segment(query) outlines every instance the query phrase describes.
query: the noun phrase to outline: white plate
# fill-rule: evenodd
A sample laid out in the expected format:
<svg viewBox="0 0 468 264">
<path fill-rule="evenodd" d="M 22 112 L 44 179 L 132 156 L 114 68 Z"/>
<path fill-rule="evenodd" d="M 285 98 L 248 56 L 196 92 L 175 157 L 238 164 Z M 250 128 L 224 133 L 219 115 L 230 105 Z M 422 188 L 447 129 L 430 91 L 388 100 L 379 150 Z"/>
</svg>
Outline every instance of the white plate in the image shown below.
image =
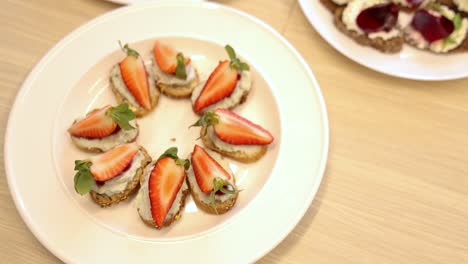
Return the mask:
<svg viewBox="0 0 468 264">
<path fill-rule="evenodd" d="M 66 263 L 142 263 L 158 261 L 179 263 L 203 258 L 206 263 L 242 263 L 260 258 L 281 241 L 294 227 L 308 208 L 319 186 L 326 163 L 328 144 L 328 123 L 325 108 L 318 84 L 308 66 L 290 44 L 266 24 L 244 13 L 211 3 L 172 2 L 163 4 L 153 3 L 126 7 L 104 15 L 79 28 L 57 44 L 37 65 L 23 84 L 10 115 L 5 142 L 5 162 L 9 186 L 19 212 L 35 236 L 52 252 Z M 123 57 L 117 46 L 117 40 L 131 43 L 147 59 L 154 38 L 163 38 L 184 50 L 199 68 L 203 80 L 220 58 L 227 58 L 222 46 L 229 42 L 253 68 L 254 86 L 247 102 L 235 110 L 268 128 L 276 138 L 266 155 L 253 165 L 229 162 L 243 190 L 235 207 L 225 215 L 213 216 L 200 212 L 190 199 L 180 221 L 161 231 L 147 227 L 140 221 L 132 199 L 107 209 L 102 209 L 92 203 L 88 196 L 81 197 L 73 191 L 73 161 L 91 156 L 78 150 L 72 144 L 65 130 L 75 118 L 98 106 L 115 102 L 108 86 L 109 68 Z M 177 145 L 183 157 L 193 149 L 198 130 L 186 128 L 196 120 L 188 100 L 173 100 L 162 96 L 158 106 L 150 115 L 139 120 L 141 130 L 138 140 L 155 159 L 169 146 Z"/>
<path fill-rule="evenodd" d="M 134 4 L 138 4 L 152 2 L 171 1 L 169 0 L 105 0 L 107 1 L 119 4 L 125 5 Z M 184 0 L 186 1 L 190 1 L 194 2 L 199 1 L 205 1 L 203 0 Z"/>
<path fill-rule="evenodd" d="M 439 55 L 424 51 L 418 50 L 405 44 L 401 53 L 391 55 L 382 53 L 372 48 L 359 45 L 353 40 L 339 31 L 334 25 L 332 14 L 321 4 L 319 0 L 299 0 L 300 5 L 304 13 L 312 25 L 327 42 L 344 55 L 360 64 L 377 71 L 390 75 L 403 78 L 418 80 L 447 80 L 468 77 L 468 72 L 466 69 L 468 58 L 468 53 L 463 53 L 444 55 Z"/>
</svg>

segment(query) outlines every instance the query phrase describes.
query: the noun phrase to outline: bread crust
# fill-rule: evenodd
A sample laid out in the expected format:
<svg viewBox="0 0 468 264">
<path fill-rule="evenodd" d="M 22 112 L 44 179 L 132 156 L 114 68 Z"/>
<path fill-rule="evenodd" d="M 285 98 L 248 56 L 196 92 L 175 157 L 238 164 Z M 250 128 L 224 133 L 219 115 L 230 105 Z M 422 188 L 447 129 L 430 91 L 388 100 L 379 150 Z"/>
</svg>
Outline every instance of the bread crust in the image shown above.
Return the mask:
<svg viewBox="0 0 468 264">
<path fill-rule="evenodd" d="M 335 10 L 334 22 L 336 26 L 339 30 L 353 39 L 358 43 L 365 46 L 370 46 L 384 53 L 395 53 L 400 52 L 404 44 L 404 40 L 403 36 L 400 36 L 385 40 L 382 38 L 378 38 L 372 39 L 367 36 L 368 35 L 356 33 L 358 32 L 348 30 L 342 20 L 342 15 L 345 7 L 340 7 Z"/>
<path fill-rule="evenodd" d="M 143 222 L 148 226 L 159 229 L 170 226 L 172 223 L 178 220 L 182 217 L 182 212 L 185 207 L 186 198 L 190 192 L 189 188 L 186 188 L 188 189 L 182 191 L 182 197 L 181 201 L 179 205 L 179 209 L 176 214 L 175 214 L 170 218 L 165 220 L 162 226 L 157 226 L 155 222 L 151 219 L 152 220 L 145 219 L 142 217 L 140 213 L 139 214 L 140 217 Z M 140 184 L 143 185 L 142 181 Z M 142 179 L 144 178 L 143 176 Z"/>
<path fill-rule="evenodd" d="M 211 206 L 211 205 L 204 202 L 200 199 L 199 193 L 195 192 L 193 187 L 192 187 L 188 178 L 186 179 L 187 185 L 188 185 L 193 199 L 198 208 L 199 208 L 208 213 L 213 214 L 223 214 L 230 210 L 235 204 L 237 200 L 238 196 L 238 192 L 237 192 L 230 197 L 230 198 L 223 202 L 217 201 L 215 201 L 215 207 Z M 235 182 L 235 177 L 234 179 L 234 184 Z"/>
<path fill-rule="evenodd" d="M 141 117 L 147 114 L 153 110 L 157 105 L 159 99 L 160 91 L 155 86 L 155 90 L 153 95 L 151 98 L 151 109 L 147 109 L 143 108 L 138 105 L 134 105 L 125 98 L 115 87 L 113 83 L 112 78 L 110 78 L 110 83 L 111 89 L 115 96 L 119 104 L 122 103 L 126 103 L 128 104 L 130 109 L 134 112 L 137 117 Z"/>
<path fill-rule="evenodd" d="M 140 165 L 131 182 L 127 184 L 127 186 L 125 190 L 119 193 L 109 196 L 105 194 L 100 194 L 94 191 L 90 191 L 90 195 L 93 201 L 102 207 L 107 207 L 125 200 L 139 189 L 140 180 L 144 172 L 145 167 L 151 162 L 151 158 L 147 152 L 144 148 L 140 146 L 139 149 L 144 156 L 144 158 Z"/>
<path fill-rule="evenodd" d="M 203 127 L 200 132 L 200 134 L 202 141 L 206 147 L 223 155 L 238 161 L 245 163 L 250 163 L 254 162 L 258 160 L 266 153 L 268 146 L 266 145 L 260 147 L 258 152 L 257 152 L 252 155 L 248 155 L 247 153 L 239 151 L 232 152 L 230 151 L 226 151 L 217 147 L 213 142 L 209 136 L 206 130 L 207 128 Z"/>
<path fill-rule="evenodd" d="M 156 79 L 156 86 L 159 90 L 162 93 L 167 96 L 174 98 L 189 98 L 191 95 L 195 87 L 199 85 L 199 77 L 198 72 L 195 68 L 195 78 L 188 84 L 184 86 L 180 86 L 170 85 L 159 82 Z"/>
</svg>

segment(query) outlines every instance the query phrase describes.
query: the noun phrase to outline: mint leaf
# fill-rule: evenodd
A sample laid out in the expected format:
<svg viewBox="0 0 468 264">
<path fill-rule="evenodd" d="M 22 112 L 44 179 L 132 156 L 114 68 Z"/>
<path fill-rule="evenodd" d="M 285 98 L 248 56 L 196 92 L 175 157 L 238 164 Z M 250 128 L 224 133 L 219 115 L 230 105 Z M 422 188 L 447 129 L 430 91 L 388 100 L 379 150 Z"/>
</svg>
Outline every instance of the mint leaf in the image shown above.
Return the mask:
<svg viewBox="0 0 468 264">
<path fill-rule="evenodd" d="M 83 195 L 89 192 L 92 188 L 92 187 L 95 183 L 95 181 L 89 168 L 91 164 L 92 163 L 88 161 L 76 160 L 75 163 L 75 168 L 74 168 L 77 172 L 75 175 L 74 179 L 74 183 L 75 191 L 81 195 Z"/>
<path fill-rule="evenodd" d="M 455 28 L 455 30 L 457 30 L 461 28 L 462 24 L 462 18 L 460 14 L 461 13 L 457 13 L 453 18 L 452 20 L 454 24 Z"/>
<path fill-rule="evenodd" d="M 120 128 L 124 130 L 129 130 L 134 129 L 136 128 L 131 125 L 130 125 L 129 121 L 135 119 L 135 115 L 133 111 L 129 109 L 129 105 L 127 103 L 123 103 L 115 107 L 112 107 L 105 113 L 110 117 L 118 124 Z"/>
<path fill-rule="evenodd" d="M 217 124 L 219 122 L 218 117 L 218 115 L 211 111 L 207 112 L 195 123 L 193 124 L 188 128 L 195 127 L 206 127 Z"/>
<path fill-rule="evenodd" d="M 190 161 L 187 159 L 177 159 L 176 162 L 177 165 L 182 166 L 183 166 L 185 170 L 188 170 L 190 167 Z"/>
<path fill-rule="evenodd" d="M 130 48 L 128 44 L 125 44 L 123 47 L 121 41 L 119 40 L 118 42 L 120 47 L 124 53 L 125 53 L 129 56 L 131 56 L 137 58 L 139 57 L 139 53 L 135 50 L 131 48 Z"/>
<path fill-rule="evenodd" d="M 450 36 L 448 37 L 443 40 L 443 44 L 444 46 L 452 44 L 456 44 L 456 41 L 451 38 Z"/>
<path fill-rule="evenodd" d="M 218 178 L 220 177 L 215 177 L 213 180 L 213 189 L 210 194 L 209 198 L 211 207 L 215 210 L 216 214 L 218 214 L 216 207 L 216 196 L 215 196 L 218 191 L 220 191 L 225 194 L 234 194 L 239 192 L 235 186 L 228 181 L 224 179 Z"/>
<path fill-rule="evenodd" d="M 248 64 L 244 62 L 240 61 L 240 60 L 237 56 L 234 50 L 230 45 L 226 45 L 225 48 L 225 49 L 229 56 L 231 61 L 230 64 L 231 67 L 236 69 L 236 70 L 241 72 L 245 70 L 249 70 L 250 68 Z"/>
<path fill-rule="evenodd" d="M 180 78 L 181 79 L 187 79 L 186 67 L 185 63 L 185 59 L 182 53 L 178 53 L 176 57 L 177 61 L 176 71 L 175 72 L 176 77 Z"/>
<path fill-rule="evenodd" d="M 177 154 L 178 152 L 178 151 L 177 147 L 172 147 L 168 149 L 158 158 L 158 161 L 163 158 L 168 157 L 174 159 L 176 163 L 176 165 L 181 166 L 183 166 L 185 170 L 188 170 L 190 167 L 190 161 L 187 159 L 180 159 Z"/>
</svg>

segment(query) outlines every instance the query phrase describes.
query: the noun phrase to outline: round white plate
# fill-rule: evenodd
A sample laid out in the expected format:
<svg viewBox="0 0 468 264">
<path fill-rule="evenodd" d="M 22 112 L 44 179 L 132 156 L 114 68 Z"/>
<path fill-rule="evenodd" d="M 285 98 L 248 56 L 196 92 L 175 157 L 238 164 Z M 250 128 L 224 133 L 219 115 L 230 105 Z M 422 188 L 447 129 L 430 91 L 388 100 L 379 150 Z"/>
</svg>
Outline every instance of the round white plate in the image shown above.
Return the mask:
<svg viewBox="0 0 468 264">
<path fill-rule="evenodd" d="M 152 2 L 171 1 L 169 0 L 105 0 L 107 1 L 115 3 L 124 5 L 137 4 Z M 186 1 L 190 1 L 194 2 L 199 1 L 205 1 L 203 0 L 184 0 Z M 182 0 L 178 0 L 180 1 Z"/>
<path fill-rule="evenodd" d="M 104 15 L 79 28 L 57 44 L 37 65 L 23 84 L 10 115 L 5 142 L 5 162 L 9 186 L 19 212 L 35 236 L 52 252 L 67 263 L 135 263 L 160 261 L 178 263 L 191 261 L 202 258 L 205 263 L 244 263 L 258 259 L 280 242 L 294 227 L 308 208 L 319 186 L 326 163 L 328 144 L 328 122 L 324 103 L 317 83 L 312 73 L 302 58 L 286 40 L 264 23 L 244 13 L 212 3 L 173 2 L 162 4 L 152 3 L 126 7 Z M 139 51 L 147 62 L 154 38 L 162 38 L 189 54 L 199 70 L 202 79 L 206 79 L 218 60 L 228 58 L 222 47 L 229 42 L 240 56 L 252 66 L 254 84 L 253 89 L 246 102 L 234 110 L 270 130 L 275 138 L 266 155 L 254 164 L 243 164 L 224 159 L 238 180 L 238 187 L 243 190 L 234 208 L 226 214 L 219 216 L 209 215 L 198 210 L 190 198 L 188 202 L 181 220 L 161 231 L 145 226 L 139 219 L 133 199 L 102 210 L 86 196 L 77 195 L 73 188 L 73 163 L 75 159 L 84 159 L 92 155 L 78 150 L 72 145 L 66 130 L 73 120 L 95 107 L 116 102 L 109 88 L 108 75 L 110 68 L 124 57 L 118 49 L 117 41 L 129 42 Z M 187 156 L 193 148 L 200 128 L 187 129 L 197 118 L 192 112 L 189 100 L 174 100 L 163 96 L 153 112 L 138 121 L 141 129 L 138 141 L 155 159 L 169 146 L 178 146 L 181 156 Z"/>
<path fill-rule="evenodd" d="M 344 55 L 362 65 L 374 70 L 390 75 L 403 78 L 418 80 L 447 80 L 468 77 L 468 72 L 466 69 L 468 58 L 468 53 L 458 53 L 446 55 L 439 55 L 424 51 L 418 50 L 405 44 L 401 52 L 396 54 L 384 54 L 372 48 L 359 45 L 353 40 L 339 31 L 335 26 L 333 22 L 333 15 L 317 0 L 299 0 L 301 8 L 311 24 L 327 42 Z"/>
</svg>

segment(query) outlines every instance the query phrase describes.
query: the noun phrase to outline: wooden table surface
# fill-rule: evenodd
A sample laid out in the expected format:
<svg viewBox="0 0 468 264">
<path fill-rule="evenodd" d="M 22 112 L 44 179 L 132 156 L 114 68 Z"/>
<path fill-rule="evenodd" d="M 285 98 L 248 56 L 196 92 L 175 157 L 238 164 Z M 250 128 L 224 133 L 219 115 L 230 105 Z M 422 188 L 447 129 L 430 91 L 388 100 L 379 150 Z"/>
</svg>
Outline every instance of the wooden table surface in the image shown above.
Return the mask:
<svg viewBox="0 0 468 264">
<path fill-rule="evenodd" d="M 319 191 L 312 205 L 298 225 L 283 242 L 262 259 L 258 263 L 468 263 L 468 79 L 440 82 L 421 82 L 398 79 L 369 70 L 344 57 L 327 44 L 308 23 L 296 0 L 225 0 L 220 2 L 243 10 L 265 21 L 286 37 L 306 59 L 320 83 L 327 106 L 330 123 L 330 146 L 328 166 Z M 30 70 L 53 45 L 68 33 L 87 21 L 119 6 L 100 0 L 1 0 L 0 6 L 0 134 L 2 149 L 8 115 L 18 89 Z M 2 153 L 1 151 L 0 188 L 0 263 L 57 263 L 61 262 L 38 242 L 21 219 L 14 205 L 6 183 Z"/>
</svg>

